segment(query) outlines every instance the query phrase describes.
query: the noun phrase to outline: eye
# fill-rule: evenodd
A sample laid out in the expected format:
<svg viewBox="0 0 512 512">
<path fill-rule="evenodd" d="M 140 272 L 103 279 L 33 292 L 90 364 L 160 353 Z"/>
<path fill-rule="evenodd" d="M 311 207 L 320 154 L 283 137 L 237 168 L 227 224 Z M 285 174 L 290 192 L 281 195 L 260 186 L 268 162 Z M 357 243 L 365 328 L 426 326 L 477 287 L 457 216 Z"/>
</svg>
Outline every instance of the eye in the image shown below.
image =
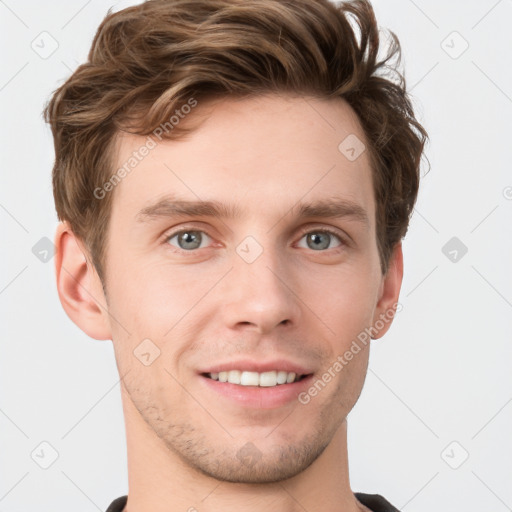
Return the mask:
<svg viewBox="0 0 512 512">
<path fill-rule="evenodd" d="M 298 246 L 311 249 L 315 251 L 323 251 L 327 249 L 335 249 L 346 245 L 344 239 L 336 232 L 324 228 L 324 229 L 311 230 L 303 232 Z M 209 240 L 211 243 L 211 237 L 203 231 L 195 229 L 182 229 L 166 236 L 164 242 L 182 251 L 191 252 L 195 250 L 207 247 Z M 305 238 L 306 246 L 300 244 Z"/>
<path fill-rule="evenodd" d="M 320 230 L 316 230 L 305 233 L 301 239 L 305 238 L 307 246 L 305 247 L 312 249 L 316 251 L 321 250 L 332 248 L 336 248 L 342 246 L 344 243 L 341 237 L 337 234 L 329 230 L 324 229 Z M 338 244 L 333 247 L 331 244 L 333 238 L 338 240 Z"/>
<path fill-rule="evenodd" d="M 185 229 L 170 235 L 166 238 L 166 242 L 182 250 L 187 251 L 191 251 L 195 249 L 202 248 L 202 244 L 204 240 L 210 238 L 207 234 L 199 230 Z M 176 238 L 176 244 L 171 242 Z"/>
</svg>

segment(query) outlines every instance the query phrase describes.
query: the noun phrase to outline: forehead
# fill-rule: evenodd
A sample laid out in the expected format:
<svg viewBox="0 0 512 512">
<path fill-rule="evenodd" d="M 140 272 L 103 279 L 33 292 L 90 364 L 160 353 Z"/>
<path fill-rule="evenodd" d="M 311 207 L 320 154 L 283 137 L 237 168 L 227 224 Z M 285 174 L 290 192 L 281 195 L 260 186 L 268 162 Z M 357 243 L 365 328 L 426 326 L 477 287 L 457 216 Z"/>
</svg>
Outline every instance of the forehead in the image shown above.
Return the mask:
<svg viewBox="0 0 512 512">
<path fill-rule="evenodd" d="M 250 216 L 257 212 L 260 217 L 279 215 L 301 201 L 310 202 L 331 197 L 342 197 L 365 208 L 372 223 L 375 211 L 370 163 L 364 135 L 356 114 L 343 99 L 323 100 L 307 97 L 267 95 L 253 98 L 239 99 L 226 98 L 212 102 L 199 103 L 191 113 L 179 122 L 190 123 L 195 127 L 193 132 L 180 140 L 159 139 L 153 136 L 154 144 L 147 144 L 147 137 L 123 133 L 119 136 L 116 169 L 122 168 L 131 159 L 135 165 L 116 186 L 113 213 L 130 222 L 135 222 L 137 213 L 164 196 L 173 195 L 186 200 L 218 201 L 230 205 L 236 205 L 240 214 Z M 152 146 L 141 158 L 139 150 L 143 145 Z"/>
</svg>

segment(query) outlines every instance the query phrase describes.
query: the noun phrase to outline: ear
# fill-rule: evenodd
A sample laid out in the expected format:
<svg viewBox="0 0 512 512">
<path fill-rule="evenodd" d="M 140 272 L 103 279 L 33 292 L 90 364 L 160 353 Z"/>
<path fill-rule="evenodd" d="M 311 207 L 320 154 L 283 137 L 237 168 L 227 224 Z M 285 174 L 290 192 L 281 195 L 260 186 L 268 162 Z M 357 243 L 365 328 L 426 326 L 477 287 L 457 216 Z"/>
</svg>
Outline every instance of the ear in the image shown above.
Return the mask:
<svg viewBox="0 0 512 512">
<path fill-rule="evenodd" d="M 111 339 L 111 333 L 106 300 L 101 282 L 95 268 L 87 258 L 88 254 L 82 243 L 71 230 L 67 222 L 61 222 L 57 228 L 55 236 L 56 253 L 55 258 L 55 264 L 57 287 L 60 301 L 67 315 L 81 330 L 94 339 L 101 340 Z"/>
<path fill-rule="evenodd" d="M 379 292 L 378 302 L 376 308 L 373 320 L 372 339 L 378 339 L 384 335 L 390 327 L 395 314 L 401 309 L 398 302 L 403 276 L 403 260 L 402 245 L 400 241 L 394 248 L 389 264 L 388 270 L 385 276 L 383 276 Z"/>
</svg>

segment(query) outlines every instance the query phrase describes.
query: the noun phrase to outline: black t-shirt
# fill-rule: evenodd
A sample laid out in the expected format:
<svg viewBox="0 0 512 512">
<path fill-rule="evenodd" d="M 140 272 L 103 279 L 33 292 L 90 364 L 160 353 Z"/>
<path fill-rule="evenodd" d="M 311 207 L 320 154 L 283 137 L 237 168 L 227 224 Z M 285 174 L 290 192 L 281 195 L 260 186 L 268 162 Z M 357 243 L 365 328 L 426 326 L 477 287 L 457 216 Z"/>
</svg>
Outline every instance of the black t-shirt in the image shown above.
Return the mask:
<svg viewBox="0 0 512 512">
<path fill-rule="evenodd" d="M 356 498 L 364 505 L 369 508 L 374 512 L 400 512 L 384 498 L 377 494 L 355 493 Z M 111 504 L 105 512 L 122 512 L 127 502 L 127 495 L 115 499 Z"/>
</svg>

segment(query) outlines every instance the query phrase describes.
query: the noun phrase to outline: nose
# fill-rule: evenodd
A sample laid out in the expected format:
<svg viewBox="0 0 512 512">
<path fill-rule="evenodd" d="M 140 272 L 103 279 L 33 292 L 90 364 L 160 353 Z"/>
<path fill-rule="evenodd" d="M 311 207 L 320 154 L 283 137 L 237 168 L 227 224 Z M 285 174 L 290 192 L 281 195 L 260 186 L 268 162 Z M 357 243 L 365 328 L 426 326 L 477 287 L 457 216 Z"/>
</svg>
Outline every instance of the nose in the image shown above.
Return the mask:
<svg viewBox="0 0 512 512">
<path fill-rule="evenodd" d="M 277 254 L 277 250 L 271 250 L 266 247 L 255 261 L 249 262 L 235 252 L 233 256 L 233 268 L 219 290 L 221 306 L 220 311 L 224 326 L 239 331 L 245 329 L 253 330 L 263 335 L 271 332 L 279 326 L 286 326 L 290 327 L 297 324 L 301 310 L 300 301 L 294 291 L 296 284 L 290 268 L 286 263 L 284 254 Z"/>
</svg>

